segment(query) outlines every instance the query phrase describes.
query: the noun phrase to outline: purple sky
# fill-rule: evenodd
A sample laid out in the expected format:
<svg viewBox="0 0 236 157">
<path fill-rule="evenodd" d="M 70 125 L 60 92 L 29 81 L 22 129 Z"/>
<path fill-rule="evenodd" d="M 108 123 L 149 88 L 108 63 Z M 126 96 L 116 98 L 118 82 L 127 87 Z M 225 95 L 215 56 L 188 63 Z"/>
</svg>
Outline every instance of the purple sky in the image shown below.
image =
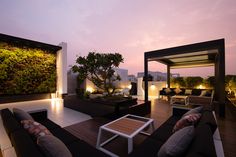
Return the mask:
<svg viewBox="0 0 236 157">
<path fill-rule="evenodd" d="M 127 0 L 76 0 L 42 0 L 38 1 L 26 0 L 1 0 L 0 5 L 1 14 L 0 31 L 2 33 L 21 37 L 57 45 L 59 43 L 63 41 L 68 43 L 68 65 L 74 64 L 76 55 L 87 55 L 89 51 L 106 52 L 118 52 L 122 54 L 125 60 L 121 67 L 129 70 L 129 74 L 135 74 L 139 71 L 143 71 L 144 52 L 159 49 L 216 39 L 225 38 L 226 44 L 226 74 L 236 74 L 236 13 L 236 0 L 206 0 L 202 1 L 192 0 L 180 0 L 176 1 L 170 0 Z M 171 71 L 172 72 L 178 72 L 182 75 L 199 75 L 204 76 L 213 75 L 213 68 L 197 68 L 193 69 L 183 69 Z M 150 70 L 155 70 L 165 72 L 165 66 L 155 63 L 150 63 Z"/>
</svg>

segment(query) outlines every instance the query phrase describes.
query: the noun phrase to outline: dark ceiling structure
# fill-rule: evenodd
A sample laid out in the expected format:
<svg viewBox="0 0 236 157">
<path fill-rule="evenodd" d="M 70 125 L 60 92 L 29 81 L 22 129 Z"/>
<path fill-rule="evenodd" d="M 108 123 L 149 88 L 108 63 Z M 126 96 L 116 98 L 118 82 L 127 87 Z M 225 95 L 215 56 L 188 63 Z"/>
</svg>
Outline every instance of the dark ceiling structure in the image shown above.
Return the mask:
<svg viewBox="0 0 236 157">
<path fill-rule="evenodd" d="M 219 107 L 219 113 L 222 118 L 225 114 L 225 43 L 224 39 L 220 39 L 216 40 L 209 41 L 176 47 L 146 52 L 145 51 L 144 58 L 144 68 L 145 78 L 148 77 L 148 62 L 154 61 L 165 64 L 167 67 L 167 84 L 170 88 L 170 69 L 189 68 L 195 67 L 199 67 L 214 66 L 215 68 L 215 77 L 216 81 L 214 89 L 215 93 L 215 100 L 218 101 Z M 147 79 L 145 79 L 145 101 L 148 101 L 148 83 Z"/>
</svg>

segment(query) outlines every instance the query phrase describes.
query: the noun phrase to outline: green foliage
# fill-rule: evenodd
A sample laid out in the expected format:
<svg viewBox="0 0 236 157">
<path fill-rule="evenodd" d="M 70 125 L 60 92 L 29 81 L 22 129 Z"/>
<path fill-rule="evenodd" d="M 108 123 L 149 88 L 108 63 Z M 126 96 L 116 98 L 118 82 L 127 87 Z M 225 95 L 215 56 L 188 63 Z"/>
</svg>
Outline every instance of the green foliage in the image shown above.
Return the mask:
<svg viewBox="0 0 236 157">
<path fill-rule="evenodd" d="M 227 91 L 231 91 L 236 90 L 236 75 L 226 75 L 225 78 L 225 83 L 226 89 Z"/>
<path fill-rule="evenodd" d="M 185 79 L 186 87 L 189 88 L 193 88 L 200 85 L 201 83 L 202 85 L 203 79 L 203 78 L 199 76 L 195 76 L 197 77 L 186 77 Z"/>
<path fill-rule="evenodd" d="M 215 84 L 215 76 L 209 76 L 208 78 L 204 80 L 205 84 L 207 88 L 214 88 Z"/>
<path fill-rule="evenodd" d="M 79 78 L 82 80 L 86 79 L 86 78 L 92 82 L 99 88 L 105 91 L 110 95 L 115 92 L 115 86 L 113 85 L 113 81 L 120 80 L 120 76 L 115 74 L 114 68 L 119 67 L 120 62 L 123 62 L 123 58 L 121 54 L 117 53 L 111 54 L 113 53 L 100 53 L 90 52 L 87 57 L 78 57 L 76 61 L 78 65 L 74 65 L 72 68 L 73 73 L 78 72 Z"/>
<path fill-rule="evenodd" d="M 185 87 L 185 81 L 183 77 L 173 77 L 175 78 L 171 78 L 171 85 L 174 87 Z"/>
<path fill-rule="evenodd" d="M 25 47 L 22 48 L 13 46 L 6 43 L 0 43 L 0 94 L 8 95 L 19 94 L 43 93 L 56 92 L 56 55 L 49 52 L 38 49 L 36 49 Z"/>
</svg>

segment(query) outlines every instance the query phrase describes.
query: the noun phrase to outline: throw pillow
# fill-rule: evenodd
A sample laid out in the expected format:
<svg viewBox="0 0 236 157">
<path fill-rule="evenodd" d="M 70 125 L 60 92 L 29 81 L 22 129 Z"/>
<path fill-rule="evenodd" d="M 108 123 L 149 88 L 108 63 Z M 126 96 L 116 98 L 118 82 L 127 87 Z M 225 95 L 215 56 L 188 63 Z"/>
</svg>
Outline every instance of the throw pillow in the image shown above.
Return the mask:
<svg viewBox="0 0 236 157">
<path fill-rule="evenodd" d="M 202 109 L 203 111 L 203 106 L 199 106 L 199 107 L 194 108 L 185 113 L 182 117 L 183 117 L 190 114 L 195 113 L 201 113 Z"/>
<path fill-rule="evenodd" d="M 192 90 L 190 89 L 186 89 L 185 91 L 185 95 L 191 95 L 192 94 Z"/>
<path fill-rule="evenodd" d="M 44 136 L 40 136 L 37 140 L 37 144 L 38 144 L 40 148 L 44 153 L 47 157 L 72 157 L 72 155 L 70 151 L 68 149 L 63 142 L 56 137 L 52 135 L 46 135 Z"/>
<path fill-rule="evenodd" d="M 170 88 L 166 88 L 164 91 L 165 91 L 167 95 L 169 92 L 170 94 L 171 90 Z"/>
<path fill-rule="evenodd" d="M 51 134 L 49 130 L 46 127 L 39 123 L 31 120 L 22 120 L 21 123 L 23 125 L 24 129 L 26 129 L 29 134 L 32 135 L 37 138 L 40 136 L 50 135 Z"/>
<path fill-rule="evenodd" d="M 176 94 L 178 94 L 183 91 L 179 88 L 177 88 L 174 90 Z"/>
<path fill-rule="evenodd" d="M 24 120 L 34 120 L 31 115 L 23 110 L 17 108 L 13 108 L 13 113 L 17 120 L 18 118 L 19 121 Z"/>
<path fill-rule="evenodd" d="M 201 116 L 201 114 L 199 113 L 194 113 L 187 115 L 176 122 L 176 123 L 172 131 L 175 132 L 187 126 L 192 125 L 198 122 Z"/>
<path fill-rule="evenodd" d="M 169 156 L 173 157 L 178 156 L 182 156 L 185 152 L 190 144 L 194 136 L 194 126 L 188 126 L 174 133 L 161 147 L 158 153 L 158 157 L 165 157 Z"/>
<path fill-rule="evenodd" d="M 206 90 L 202 90 L 200 96 L 204 96 L 208 93 L 207 92 Z"/>
</svg>

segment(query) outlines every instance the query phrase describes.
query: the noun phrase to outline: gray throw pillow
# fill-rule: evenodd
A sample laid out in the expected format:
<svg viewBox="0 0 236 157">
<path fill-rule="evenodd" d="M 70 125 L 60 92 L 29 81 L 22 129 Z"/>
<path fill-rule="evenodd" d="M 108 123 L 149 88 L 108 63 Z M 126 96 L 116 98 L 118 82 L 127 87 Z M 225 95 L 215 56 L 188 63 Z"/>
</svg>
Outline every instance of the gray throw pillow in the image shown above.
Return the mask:
<svg viewBox="0 0 236 157">
<path fill-rule="evenodd" d="M 199 107 L 194 108 L 185 113 L 182 117 L 182 118 L 188 115 L 195 113 L 201 113 L 201 112 L 203 108 L 203 106 L 199 106 Z"/>
<path fill-rule="evenodd" d="M 24 120 L 34 120 L 31 115 L 23 110 L 22 110 L 18 108 L 13 108 L 13 113 L 17 120 L 18 118 L 19 121 Z"/>
<path fill-rule="evenodd" d="M 70 151 L 68 149 L 63 142 L 56 137 L 52 135 L 44 135 L 46 136 L 42 136 L 38 137 L 37 142 L 40 148 L 47 157 L 72 157 L 72 155 Z"/>
<path fill-rule="evenodd" d="M 185 152 L 192 141 L 192 140 L 194 136 L 194 126 L 189 126 L 179 130 L 176 132 L 163 144 L 158 153 L 158 157 L 167 157 L 172 156 L 170 157 L 180 156 Z"/>
</svg>

